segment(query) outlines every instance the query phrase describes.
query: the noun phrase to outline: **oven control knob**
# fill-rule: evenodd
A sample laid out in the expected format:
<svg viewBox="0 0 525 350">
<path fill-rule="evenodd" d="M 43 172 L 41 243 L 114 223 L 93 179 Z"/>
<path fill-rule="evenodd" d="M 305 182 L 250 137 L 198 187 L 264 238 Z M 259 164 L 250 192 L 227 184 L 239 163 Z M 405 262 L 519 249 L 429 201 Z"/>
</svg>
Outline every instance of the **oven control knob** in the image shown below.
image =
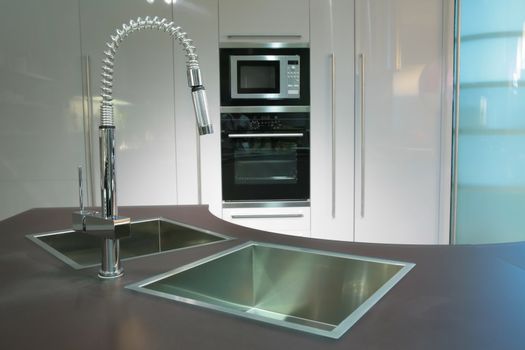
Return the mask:
<svg viewBox="0 0 525 350">
<path fill-rule="evenodd" d="M 250 123 L 250 129 L 252 130 L 256 130 L 260 128 L 260 122 L 256 120 L 252 120 Z"/>
</svg>

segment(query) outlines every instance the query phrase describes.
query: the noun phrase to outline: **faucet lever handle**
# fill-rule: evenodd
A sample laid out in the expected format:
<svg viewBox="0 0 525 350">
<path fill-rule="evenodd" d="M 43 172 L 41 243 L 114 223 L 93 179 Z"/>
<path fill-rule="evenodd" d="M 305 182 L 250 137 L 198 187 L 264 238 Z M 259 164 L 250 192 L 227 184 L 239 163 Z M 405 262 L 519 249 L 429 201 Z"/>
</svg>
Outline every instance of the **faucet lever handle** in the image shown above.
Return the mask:
<svg viewBox="0 0 525 350">
<path fill-rule="evenodd" d="M 84 213 L 83 188 L 83 175 L 82 166 L 78 166 L 78 175 L 79 195 L 79 204 L 81 214 L 83 211 Z"/>
</svg>

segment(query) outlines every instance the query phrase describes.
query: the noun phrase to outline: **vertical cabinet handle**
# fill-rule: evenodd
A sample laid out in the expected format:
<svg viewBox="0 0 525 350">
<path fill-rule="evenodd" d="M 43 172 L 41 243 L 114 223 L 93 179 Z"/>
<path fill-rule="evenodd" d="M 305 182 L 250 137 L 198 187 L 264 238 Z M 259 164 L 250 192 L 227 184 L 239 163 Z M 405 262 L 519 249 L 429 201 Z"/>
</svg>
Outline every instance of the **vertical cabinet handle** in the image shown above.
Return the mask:
<svg viewBox="0 0 525 350">
<path fill-rule="evenodd" d="M 454 39 L 456 42 L 454 46 L 453 66 L 455 67 L 453 77 L 453 88 L 454 94 L 452 103 L 453 105 L 452 128 L 452 162 L 451 197 L 450 240 L 450 244 L 456 244 L 457 240 L 457 217 L 458 195 L 458 171 L 459 139 L 460 117 L 460 78 L 461 56 L 461 0 L 456 0 L 454 8 L 454 26 L 455 30 L 454 35 Z"/>
<path fill-rule="evenodd" d="M 332 160 L 331 158 L 332 166 L 332 189 L 332 197 L 331 210 L 332 218 L 335 218 L 336 214 L 336 99 L 335 95 L 336 87 L 336 68 L 335 55 L 333 52 L 330 57 L 331 57 L 331 113 L 332 137 L 331 152 Z"/>
<path fill-rule="evenodd" d="M 360 139 L 360 215 L 363 219 L 365 215 L 365 58 L 363 53 L 358 55 L 359 73 L 359 101 Z"/>
</svg>

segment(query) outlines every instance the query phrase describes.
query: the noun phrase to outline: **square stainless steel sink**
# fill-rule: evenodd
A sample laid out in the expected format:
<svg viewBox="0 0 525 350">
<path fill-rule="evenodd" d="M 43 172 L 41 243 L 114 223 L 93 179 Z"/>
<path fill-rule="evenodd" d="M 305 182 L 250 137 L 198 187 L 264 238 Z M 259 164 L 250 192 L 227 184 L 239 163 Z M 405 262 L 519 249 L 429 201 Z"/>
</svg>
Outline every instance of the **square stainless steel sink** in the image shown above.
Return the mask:
<svg viewBox="0 0 525 350">
<path fill-rule="evenodd" d="M 262 243 L 250 242 L 126 287 L 130 289 L 156 296 L 170 299 L 306 332 L 333 338 L 338 338 L 345 332 L 400 280 L 415 265 L 410 263 Z"/>
<path fill-rule="evenodd" d="M 131 222 L 131 236 L 120 239 L 120 252 L 122 260 L 147 256 L 180 249 L 198 246 L 225 240 L 232 238 L 214 232 L 194 227 L 174 221 L 162 218 L 144 220 Z M 79 269 L 100 265 L 102 243 L 100 238 L 81 232 L 70 230 L 52 232 L 27 235 L 29 239 L 74 268 Z"/>
</svg>

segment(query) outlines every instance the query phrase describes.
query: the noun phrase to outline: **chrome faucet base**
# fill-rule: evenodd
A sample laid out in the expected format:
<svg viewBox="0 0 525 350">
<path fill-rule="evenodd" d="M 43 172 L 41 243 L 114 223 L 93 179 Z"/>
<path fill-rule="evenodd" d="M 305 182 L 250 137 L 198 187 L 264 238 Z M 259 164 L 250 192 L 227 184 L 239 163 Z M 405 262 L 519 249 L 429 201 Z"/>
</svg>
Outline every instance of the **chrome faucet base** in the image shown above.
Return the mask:
<svg viewBox="0 0 525 350">
<path fill-rule="evenodd" d="M 102 250 L 102 258 L 101 267 L 98 275 L 100 278 L 107 279 L 117 278 L 123 275 L 123 269 L 121 265 L 120 256 L 120 240 L 108 237 L 103 239 Z"/>
<path fill-rule="evenodd" d="M 120 269 L 112 272 L 107 271 L 99 270 L 98 277 L 102 279 L 114 279 L 123 276 L 123 268 L 121 267 Z"/>
</svg>

